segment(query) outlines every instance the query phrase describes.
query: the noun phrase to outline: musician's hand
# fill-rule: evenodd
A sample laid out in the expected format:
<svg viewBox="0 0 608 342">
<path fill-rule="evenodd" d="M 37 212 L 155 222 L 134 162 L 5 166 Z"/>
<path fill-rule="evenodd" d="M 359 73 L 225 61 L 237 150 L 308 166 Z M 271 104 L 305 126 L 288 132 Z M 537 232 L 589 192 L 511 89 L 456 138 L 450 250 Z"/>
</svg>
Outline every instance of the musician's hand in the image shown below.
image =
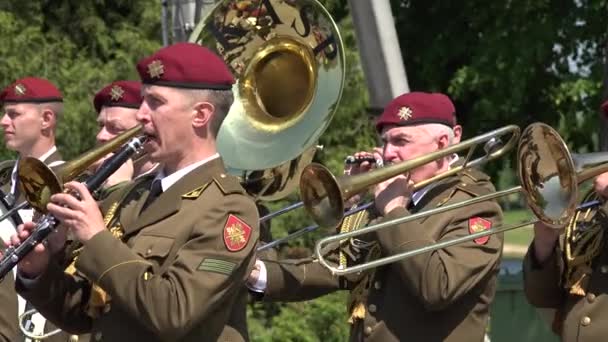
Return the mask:
<svg viewBox="0 0 608 342">
<path fill-rule="evenodd" d="M 344 170 L 344 174 L 349 175 L 354 175 L 364 173 L 374 169 L 376 165 L 367 161 L 361 163 L 349 164 L 345 164 Z M 372 157 L 377 160 L 382 160 L 382 148 L 374 148 L 373 152 L 366 152 L 364 151 L 355 153 L 354 156 L 356 159 L 363 158 Z M 362 197 L 367 191 L 363 191 L 350 197 L 345 203 L 345 207 L 349 208 L 360 202 Z"/>
<path fill-rule="evenodd" d="M 596 193 L 604 198 L 608 198 L 608 172 L 601 174 L 594 179 L 594 188 L 596 192 Z"/>
<path fill-rule="evenodd" d="M 548 259 L 551 255 L 558 241 L 560 235 L 563 231 L 563 229 L 557 229 L 547 226 L 541 222 L 534 223 L 534 251 L 536 259 L 539 263 L 542 263 Z"/>
<path fill-rule="evenodd" d="M 35 278 L 44 272 L 48 266 L 50 258 L 50 253 L 45 243 L 38 243 L 30 253 L 23 257 L 17 266 L 19 272 L 27 278 Z M 11 237 L 9 246 L 17 247 L 30 236 L 32 231 L 36 228 L 36 224 L 32 222 L 27 222 L 17 227 L 17 233 Z"/>
<path fill-rule="evenodd" d="M 411 199 L 414 182 L 409 179 L 410 176 L 400 175 L 375 185 L 374 189 L 375 199 L 375 205 L 378 211 L 383 215 L 387 214 L 397 207 L 407 207 Z"/>
<path fill-rule="evenodd" d="M 65 225 L 69 229 L 79 241 L 84 243 L 101 231 L 105 230 L 105 226 L 102 215 L 98 207 L 96 202 L 84 184 L 76 182 L 69 182 L 64 186 L 70 193 L 59 193 L 51 196 L 51 201 L 47 206 L 49 212 Z M 71 193 L 76 194 L 80 200 L 75 197 Z"/>
</svg>

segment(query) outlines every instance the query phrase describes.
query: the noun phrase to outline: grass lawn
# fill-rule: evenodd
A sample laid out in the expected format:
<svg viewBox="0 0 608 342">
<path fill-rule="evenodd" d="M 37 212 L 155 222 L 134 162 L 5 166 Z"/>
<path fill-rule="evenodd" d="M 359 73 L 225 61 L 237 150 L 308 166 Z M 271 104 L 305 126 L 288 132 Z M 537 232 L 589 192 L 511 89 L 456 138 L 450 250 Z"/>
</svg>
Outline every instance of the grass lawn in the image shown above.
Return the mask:
<svg viewBox="0 0 608 342">
<path fill-rule="evenodd" d="M 532 239 L 533 235 L 532 225 L 528 226 L 509 231 L 505 233 L 505 244 L 510 244 L 524 246 L 528 246 Z M 531 220 L 534 216 L 529 210 L 521 209 L 517 209 L 504 212 L 504 224 L 509 225 L 517 224 L 523 222 Z"/>
</svg>

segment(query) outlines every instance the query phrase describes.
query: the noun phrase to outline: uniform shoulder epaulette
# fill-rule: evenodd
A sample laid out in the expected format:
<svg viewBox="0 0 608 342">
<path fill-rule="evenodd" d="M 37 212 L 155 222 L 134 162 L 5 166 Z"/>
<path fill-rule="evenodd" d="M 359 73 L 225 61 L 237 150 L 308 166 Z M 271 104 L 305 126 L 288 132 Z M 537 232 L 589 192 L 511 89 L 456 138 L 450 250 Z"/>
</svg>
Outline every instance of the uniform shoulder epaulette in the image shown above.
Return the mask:
<svg viewBox="0 0 608 342">
<path fill-rule="evenodd" d="M 474 168 L 471 168 L 461 171 L 461 173 L 464 179 L 464 181 L 468 183 L 469 181 L 474 182 L 486 181 L 490 180 L 490 177 L 486 174 L 481 171 Z"/>
<path fill-rule="evenodd" d="M 245 192 L 238 179 L 238 178 L 233 176 L 226 173 L 222 173 L 214 177 L 213 179 L 215 183 L 225 195 L 236 193 L 244 194 Z"/>
</svg>

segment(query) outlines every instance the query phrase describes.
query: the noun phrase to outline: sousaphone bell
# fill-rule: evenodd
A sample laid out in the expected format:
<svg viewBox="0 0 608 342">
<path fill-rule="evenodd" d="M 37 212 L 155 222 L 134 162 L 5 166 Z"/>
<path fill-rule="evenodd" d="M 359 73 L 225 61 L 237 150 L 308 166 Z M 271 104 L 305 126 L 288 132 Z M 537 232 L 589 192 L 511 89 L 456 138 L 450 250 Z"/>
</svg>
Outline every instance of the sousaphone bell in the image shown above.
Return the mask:
<svg viewBox="0 0 608 342">
<path fill-rule="evenodd" d="M 248 191 L 261 200 L 276 200 L 287 195 L 297 187 L 302 167 L 312 160 L 318 139 L 330 123 L 340 100 L 345 78 L 345 60 L 342 41 L 336 25 L 325 8 L 315 0 L 259 0 L 243 1 L 225 0 L 219 2 L 205 19 L 197 25 L 189 40 L 212 49 L 224 58 L 237 80 L 233 87 L 235 101 L 218 134 L 218 149 L 231 173 L 240 177 Z"/>
</svg>

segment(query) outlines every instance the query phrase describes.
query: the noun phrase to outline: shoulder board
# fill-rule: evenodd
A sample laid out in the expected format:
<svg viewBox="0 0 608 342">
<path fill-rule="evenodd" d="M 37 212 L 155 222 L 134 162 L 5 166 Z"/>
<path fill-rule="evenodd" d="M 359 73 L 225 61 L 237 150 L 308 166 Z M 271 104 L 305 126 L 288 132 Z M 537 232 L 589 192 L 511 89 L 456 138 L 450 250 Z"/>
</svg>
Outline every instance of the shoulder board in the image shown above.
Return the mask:
<svg viewBox="0 0 608 342">
<path fill-rule="evenodd" d="M 231 175 L 225 173 L 221 173 L 223 174 L 218 175 L 213 178 L 214 183 L 216 184 L 225 195 L 230 194 L 236 193 L 245 194 L 245 191 L 237 178 Z"/>
<path fill-rule="evenodd" d="M 211 182 L 209 182 L 197 188 L 182 195 L 181 197 L 185 199 L 196 199 L 201 195 Z"/>
<path fill-rule="evenodd" d="M 487 194 L 495 190 L 487 185 L 490 183 L 469 183 L 461 182 L 456 185 L 456 189 L 464 192 L 474 197 Z"/>
<path fill-rule="evenodd" d="M 479 170 L 472 168 L 471 168 L 461 171 L 461 174 L 464 182 L 468 182 L 472 181 L 473 182 L 486 181 L 490 180 L 490 177 L 486 174 Z"/>
</svg>

